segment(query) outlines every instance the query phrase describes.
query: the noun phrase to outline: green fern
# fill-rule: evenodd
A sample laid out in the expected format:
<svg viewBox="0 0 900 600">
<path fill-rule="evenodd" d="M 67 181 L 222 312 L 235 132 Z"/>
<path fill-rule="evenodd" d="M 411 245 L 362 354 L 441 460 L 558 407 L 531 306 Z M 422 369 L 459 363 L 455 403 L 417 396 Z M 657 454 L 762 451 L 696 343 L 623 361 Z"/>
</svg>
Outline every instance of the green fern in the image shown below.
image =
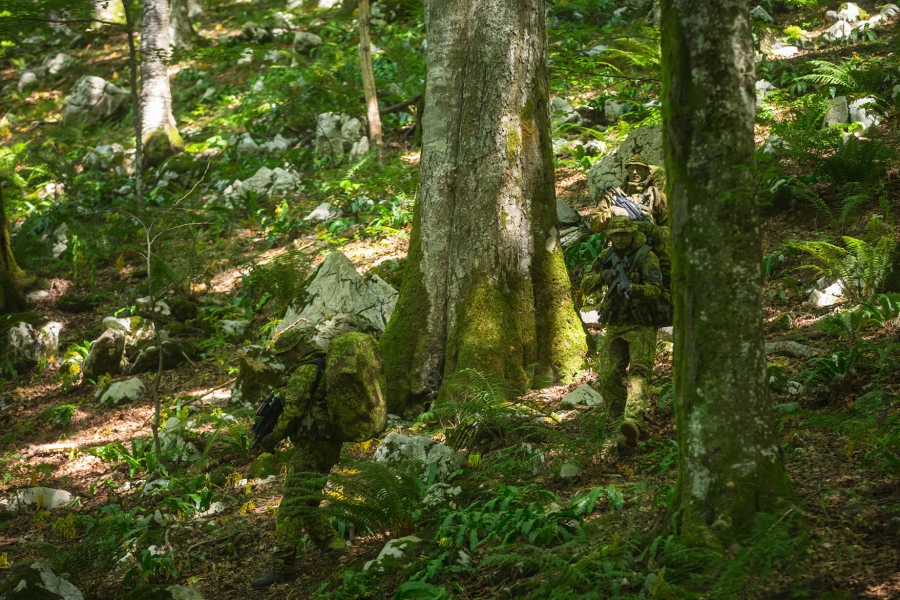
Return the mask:
<svg viewBox="0 0 900 600">
<path fill-rule="evenodd" d="M 266 295 L 275 301 L 276 309 L 280 312 L 287 308 L 297 297 L 306 284 L 306 279 L 310 266 L 309 258 L 299 250 L 291 250 L 276 257 L 272 261 L 265 264 L 254 263 L 251 267 L 249 275 L 245 281 L 254 297 L 260 303 Z"/>
<path fill-rule="evenodd" d="M 610 69 L 615 73 L 620 75 L 638 72 L 659 72 L 661 63 L 661 55 L 660 46 L 657 40 L 645 41 L 640 39 L 622 38 L 614 41 L 615 47 L 605 50 L 598 55 L 599 59 L 595 63 Z"/>
<path fill-rule="evenodd" d="M 860 239 L 844 236 L 844 248 L 822 241 L 796 242 L 793 246 L 809 254 L 818 261 L 819 265 L 805 265 L 804 268 L 813 269 L 819 274 L 841 282 L 845 293 L 852 299 L 866 299 L 872 296 L 879 288 L 891 264 L 890 260 L 897 243 L 886 235 L 873 244 Z"/>
<path fill-rule="evenodd" d="M 836 65 L 827 61 L 815 60 L 811 60 L 807 63 L 814 67 L 814 72 L 797 78 L 799 80 L 808 81 L 817 85 L 824 85 L 844 87 L 849 91 L 854 90 L 859 86 L 854 76 L 852 67 L 848 65 Z"/>
</svg>

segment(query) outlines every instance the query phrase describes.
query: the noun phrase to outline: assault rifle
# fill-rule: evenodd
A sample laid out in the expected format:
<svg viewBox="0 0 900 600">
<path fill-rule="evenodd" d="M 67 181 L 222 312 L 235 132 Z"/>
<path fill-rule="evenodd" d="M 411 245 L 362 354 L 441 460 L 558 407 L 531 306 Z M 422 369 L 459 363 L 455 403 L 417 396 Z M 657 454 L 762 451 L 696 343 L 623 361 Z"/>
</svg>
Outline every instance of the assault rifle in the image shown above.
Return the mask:
<svg viewBox="0 0 900 600">
<path fill-rule="evenodd" d="M 613 261 L 612 266 L 616 273 L 613 281 L 608 287 L 604 299 L 608 296 L 618 287 L 626 300 L 626 304 L 630 304 L 631 300 L 632 285 L 628 276 L 628 272 L 630 265 L 627 256 L 616 260 L 615 255 L 615 250 L 608 255 Z"/>
<path fill-rule="evenodd" d="M 264 437 L 273 431 L 279 417 L 282 413 L 284 409 L 284 402 L 279 392 L 272 392 L 267 395 L 256 412 L 258 419 L 254 425 L 252 430 L 255 435 L 255 439 L 252 447 L 258 446 Z"/>
<path fill-rule="evenodd" d="M 628 217 L 634 221 L 650 221 L 650 219 L 642 210 L 639 205 L 628 197 L 621 189 L 609 183 L 604 189 L 604 193 L 608 195 L 612 203 L 616 206 L 626 211 Z"/>
</svg>

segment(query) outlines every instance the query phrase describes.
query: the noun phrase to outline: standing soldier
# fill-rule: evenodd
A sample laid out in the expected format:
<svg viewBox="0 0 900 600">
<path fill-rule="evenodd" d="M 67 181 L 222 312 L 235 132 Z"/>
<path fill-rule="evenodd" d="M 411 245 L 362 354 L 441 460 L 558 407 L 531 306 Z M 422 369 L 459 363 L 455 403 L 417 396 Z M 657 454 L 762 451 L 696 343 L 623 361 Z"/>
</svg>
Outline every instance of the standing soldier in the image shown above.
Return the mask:
<svg viewBox="0 0 900 600">
<path fill-rule="evenodd" d="M 656 349 L 656 327 L 660 319 L 660 302 L 663 291 L 663 279 L 658 259 L 635 223 L 626 216 L 613 216 L 609 221 L 606 231 L 613 245 L 604 250 L 597 259 L 591 272 L 582 282 L 581 289 L 585 295 L 596 294 L 604 285 L 608 288 L 599 305 L 600 320 L 607 325 L 599 360 L 600 362 L 597 386 L 610 408 L 610 417 L 616 419 L 625 414 L 620 430 L 628 445 L 634 447 L 640 440 Z"/>
<path fill-rule="evenodd" d="M 331 339 L 327 355 L 314 345 L 309 331 L 288 328 L 275 342 L 275 353 L 285 356 L 287 365 L 295 364 L 284 394 L 284 408 L 273 429 L 259 444 L 269 453 L 288 436 L 296 447 L 294 458 L 288 466 L 283 497 L 276 518 L 277 542 L 270 571 L 250 584 L 255 589 L 262 589 L 290 577 L 302 529 L 319 549 L 335 557 L 348 555 L 348 547 L 318 506 L 330 470 L 339 461 L 342 442 L 362 442 L 376 437 L 384 431 L 387 420 L 387 408 L 383 393 L 384 385 L 383 361 L 377 341 L 370 335 L 352 332 Z"/>
<path fill-rule="evenodd" d="M 656 226 L 668 227 L 669 219 L 666 195 L 655 185 L 655 177 L 660 172 L 659 168 L 652 167 L 642 155 L 636 154 L 630 157 L 625 165 L 627 178 L 624 184 L 624 192 L 634 201 Z M 605 194 L 600 200 L 598 209 L 591 221 L 591 229 L 595 232 L 605 231 L 611 217 L 619 215 L 625 215 L 624 211 L 613 205 Z"/>
</svg>

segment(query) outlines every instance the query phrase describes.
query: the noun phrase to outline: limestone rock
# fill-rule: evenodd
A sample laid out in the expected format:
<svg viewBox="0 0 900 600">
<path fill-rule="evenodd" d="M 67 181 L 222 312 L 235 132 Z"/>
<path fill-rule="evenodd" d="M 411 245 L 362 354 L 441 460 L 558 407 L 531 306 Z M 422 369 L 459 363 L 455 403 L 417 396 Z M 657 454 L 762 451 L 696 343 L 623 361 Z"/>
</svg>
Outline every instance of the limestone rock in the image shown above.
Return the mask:
<svg viewBox="0 0 900 600">
<path fill-rule="evenodd" d="M 838 96 L 831 101 L 826 111 L 823 122 L 823 128 L 835 126 L 841 124 L 847 123 L 848 120 L 849 110 L 847 99 L 845 96 Z"/>
<path fill-rule="evenodd" d="M 21 73 L 18 81 L 15 87 L 16 87 L 21 94 L 30 88 L 38 86 L 41 78 L 40 73 L 35 70 L 26 70 Z"/>
<path fill-rule="evenodd" d="M 325 202 L 319 205 L 302 220 L 314 223 L 323 222 L 329 220 L 335 216 L 332 211 L 332 204 Z"/>
<path fill-rule="evenodd" d="M 240 342 L 247 339 L 251 325 L 251 321 L 241 320 L 222 320 L 220 324 L 221 331 L 229 341 Z"/>
<path fill-rule="evenodd" d="M 316 154 L 320 156 L 330 156 L 338 160 L 346 153 L 355 152 L 357 155 L 369 150 L 361 147 L 365 132 L 365 128 L 360 120 L 343 114 L 329 112 L 318 115 L 316 122 Z M 365 145 L 369 144 L 367 139 Z"/>
<path fill-rule="evenodd" d="M 123 372 L 125 359 L 125 334 L 117 329 L 108 329 L 97 339 L 92 342 L 87 356 L 82 367 L 82 374 L 87 379 L 97 379 L 106 374 L 117 375 Z"/>
<path fill-rule="evenodd" d="M 764 99 L 768 92 L 773 91 L 778 88 L 767 81 L 763 79 L 756 82 L 755 86 L 757 97 L 757 102 L 758 104 Z"/>
<path fill-rule="evenodd" d="M 159 322 L 163 323 L 167 323 L 173 320 L 173 315 L 170 307 L 164 300 L 157 300 L 155 306 L 151 306 L 151 301 L 149 296 L 145 297 L 139 298 L 135 301 L 135 310 L 137 315 L 146 319 L 154 319 Z"/>
<path fill-rule="evenodd" d="M 860 123 L 866 132 L 876 127 L 880 124 L 880 119 L 870 111 L 877 107 L 877 99 L 873 97 L 865 97 L 850 102 L 848 106 L 849 112 L 849 122 L 854 123 Z"/>
<path fill-rule="evenodd" d="M 435 463 L 436 467 L 436 475 L 439 479 L 449 474 L 462 465 L 465 460 L 464 455 L 443 444 L 421 436 L 411 437 L 396 433 L 390 433 L 375 452 L 373 459 L 377 462 L 396 463 L 408 460 L 415 460 L 428 464 Z M 426 466 L 425 474 L 429 471 Z"/>
<path fill-rule="evenodd" d="M 445 507 L 452 504 L 462 493 L 462 487 L 446 483 L 436 483 L 429 488 L 421 502 L 422 506 L 428 509 L 437 509 Z"/>
<path fill-rule="evenodd" d="M 363 567 L 364 571 L 372 570 L 381 573 L 394 573 L 407 566 L 415 560 L 416 556 L 415 550 L 417 545 L 424 541 L 416 536 L 407 536 L 388 541 L 379 553 L 376 559 L 366 562 Z"/>
<path fill-rule="evenodd" d="M 788 331 L 793 328 L 793 320 L 790 313 L 782 313 L 769 323 L 768 330 L 771 333 L 776 333 Z"/>
<path fill-rule="evenodd" d="M 136 377 L 128 380 L 114 383 L 104 390 L 98 391 L 95 396 L 98 400 L 100 404 L 108 404 L 117 405 L 121 403 L 134 402 L 144 397 L 146 393 L 146 388 L 142 381 Z"/>
<path fill-rule="evenodd" d="M 579 224 L 582 220 L 580 215 L 566 204 L 565 202 L 558 198 L 556 199 L 556 206 L 559 225 L 566 225 L 570 226 Z"/>
<path fill-rule="evenodd" d="M 271 43 L 274 39 L 271 31 L 251 21 L 249 21 L 244 24 L 238 37 L 239 40 L 245 42 L 254 44 Z"/>
<path fill-rule="evenodd" d="M 130 592 L 117 596 L 114 600 L 203 600 L 203 598 L 196 589 L 189 587 L 174 585 L 143 584 Z"/>
<path fill-rule="evenodd" d="M 93 125 L 116 115 L 130 99 L 129 91 L 112 84 L 97 76 L 83 76 L 76 84 L 72 94 L 65 99 L 63 111 L 63 123 L 67 125 Z"/>
<path fill-rule="evenodd" d="M 674 343 L 674 329 L 671 325 L 666 327 L 662 327 L 657 330 L 657 340 L 667 342 Z"/>
<path fill-rule="evenodd" d="M 329 319 L 320 323 L 315 326 L 315 333 L 312 340 L 315 345 L 324 351 L 328 351 L 332 340 L 347 333 L 356 332 L 368 334 L 374 336 L 380 335 L 381 331 L 369 321 L 365 318 L 354 314 L 340 313 Z"/>
<path fill-rule="evenodd" d="M 84 158 L 82 163 L 85 168 L 97 168 L 103 170 L 108 170 L 124 164 L 125 158 L 125 149 L 121 144 L 113 143 L 98 146 L 88 151 Z"/>
<path fill-rule="evenodd" d="M 62 52 L 58 52 L 58 53 L 47 56 L 42 63 L 42 67 L 46 69 L 47 74 L 51 77 L 55 77 L 63 74 L 75 66 L 76 60 L 70 56 Z"/>
<path fill-rule="evenodd" d="M 562 247 L 566 249 L 575 245 L 587 239 L 592 233 L 587 225 L 581 222 L 580 224 L 567 228 L 559 232 L 559 240 Z"/>
<path fill-rule="evenodd" d="M 321 37 L 313 33 L 301 31 L 295 33 L 293 44 L 294 51 L 302 55 L 308 55 L 316 48 L 322 45 L 323 41 Z"/>
<path fill-rule="evenodd" d="M 826 41 L 833 42 L 841 41 L 850 38 L 853 28 L 849 23 L 843 20 L 839 20 L 823 32 L 822 36 Z"/>
<path fill-rule="evenodd" d="M 278 167 L 271 169 L 262 166 L 254 175 L 244 181 L 236 180 L 224 190 L 225 197 L 244 197 L 251 193 L 255 193 L 260 198 L 264 197 L 290 194 L 297 191 L 302 183 L 299 176 L 296 172 Z"/>
<path fill-rule="evenodd" d="M 370 143 L 368 137 L 363 134 L 359 139 L 359 140 L 352 144 L 349 152 L 351 159 L 359 157 L 369 152 L 370 148 Z"/>
<path fill-rule="evenodd" d="M 569 102 L 564 98 L 554 98 L 550 103 L 550 108 L 551 122 L 555 125 L 565 124 L 569 123 L 580 124 L 581 118 Z"/>
<path fill-rule="evenodd" d="M 840 281 L 827 286 L 824 290 L 816 289 L 812 290 L 809 297 L 808 302 L 811 306 L 819 308 L 832 306 L 840 302 L 843 292 L 843 286 Z"/>
<path fill-rule="evenodd" d="M 577 405 L 592 406 L 602 405 L 603 399 L 601 395 L 589 385 L 583 384 L 577 387 L 566 395 L 561 401 L 563 405 L 569 405 L 573 406 Z"/>
<path fill-rule="evenodd" d="M 785 341 L 781 342 L 771 342 L 765 344 L 765 354 L 786 354 L 798 358 L 811 358 L 819 354 L 818 350 L 793 341 Z"/>
<path fill-rule="evenodd" d="M 889 17 L 894 16 L 900 14 L 900 9 L 897 5 L 892 3 L 888 3 L 880 7 L 879 14 L 884 15 Z"/>
<path fill-rule="evenodd" d="M 769 387 L 771 390 L 777 393 L 783 393 L 787 390 L 789 379 L 789 375 L 783 362 L 774 362 L 767 365 L 767 379 Z"/>
<path fill-rule="evenodd" d="M 66 506 L 72 501 L 73 496 L 70 492 L 58 489 L 43 487 L 30 487 L 18 491 L 10 497 L 0 501 L 0 507 L 6 510 L 17 511 L 35 507 L 39 502 L 44 509 L 51 510 Z"/>
<path fill-rule="evenodd" d="M 828 10 L 825 14 L 825 21 L 828 23 L 835 23 L 840 20 L 837 11 L 832 10 Z"/>
<path fill-rule="evenodd" d="M 594 157 L 602 155 L 607 152 L 607 146 L 602 140 L 592 139 L 582 145 L 585 155 Z"/>
<path fill-rule="evenodd" d="M 620 102 L 612 100 L 607 100 L 604 104 L 604 115 L 607 123 L 611 125 L 615 125 L 623 115 L 630 111 L 634 105 L 629 102 Z"/>
<path fill-rule="evenodd" d="M 276 329 L 277 334 L 297 322 L 307 327 L 316 327 L 340 314 L 355 315 L 368 321 L 379 334 L 383 332 L 396 304 L 398 293 L 392 286 L 376 275 L 366 279 L 359 275 L 350 260 L 342 253 L 332 252 L 325 260 L 316 272 L 311 282 L 304 292 L 295 300 L 287 311 L 282 322 Z"/>
<path fill-rule="evenodd" d="M 774 19 L 772 15 L 761 6 L 758 5 L 750 10 L 750 15 L 753 20 L 766 22 L 767 23 L 773 23 Z"/>
<path fill-rule="evenodd" d="M 9 600 L 83 600 L 83 596 L 76 586 L 55 574 L 49 560 L 40 558 L 32 562 L 29 567 L 12 573 L 7 579 L 10 591 Z"/>
<path fill-rule="evenodd" d="M 609 183 L 620 187 L 625 180 L 625 162 L 634 154 L 641 154 L 648 160 L 651 165 L 663 165 L 662 144 L 662 127 L 657 125 L 640 128 L 632 132 L 624 141 L 618 149 L 612 151 L 597 161 L 590 170 L 588 174 L 589 192 L 594 203 L 599 202 L 604 187 Z"/>
<path fill-rule="evenodd" d="M 860 20 L 864 13 L 857 4 L 851 2 L 842 4 L 837 12 L 837 16 L 839 20 L 845 21 L 848 23 L 853 23 Z"/>
<path fill-rule="evenodd" d="M 571 479 L 580 476 L 582 473 L 582 469 L 577 463 L 573 462 L 568 462 L 563 464 L 560 470 L 559 476 L 563 479 Z"/>
<path fill-rule="evenodd" d="M 163 369 L 173 369 L 195 357 L 197 353 L 195 344 L 189 340 L 164 340 L 161 345 L 163 354 Z M 135 359 L 129 371 L 130 375 L 147 372 L 154 372 L 158 371 L 159 353 L 157 346 L 151 345 L 142 349 Z"/>
<path fill-rule="evenodd" d="M 0 317 L 0 364 L 7 362 L 12 363 L 17 369 L 30 369 L 43 359 L 47 359 L 58 352 L 59 333 L 62 329 L 62 324 L 48 319 L 37 313 L 11 313 Z"/>
<path fill-rule="evenodd" d="M 283 364 L 274 360 L 266 362 L 246 352 L 241 354 L 238 363 L 238 374 L 232 388 L 231 399 L 232 403 L 243 403 L 256 406 L 274 389 L 284 385 L 286 377 L 286 370 Z"/>
</svg>

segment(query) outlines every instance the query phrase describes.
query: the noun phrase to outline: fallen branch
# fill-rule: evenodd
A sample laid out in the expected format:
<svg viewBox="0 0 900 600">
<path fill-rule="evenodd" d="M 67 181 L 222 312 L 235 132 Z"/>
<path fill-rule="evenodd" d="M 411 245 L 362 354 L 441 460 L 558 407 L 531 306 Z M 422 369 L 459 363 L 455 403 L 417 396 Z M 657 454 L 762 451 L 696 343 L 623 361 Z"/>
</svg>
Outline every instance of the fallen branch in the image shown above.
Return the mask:
<svg viewBox="0 0 900 600">
<path fill-rule="evenodd" d="M 380 113 L 382 115 L 398 112 L 408 107 L 417 103 L 421 98 L 423 94 L 419 94 L 409 100 L 402 102 L 381 110 Z"/>
</svg>

